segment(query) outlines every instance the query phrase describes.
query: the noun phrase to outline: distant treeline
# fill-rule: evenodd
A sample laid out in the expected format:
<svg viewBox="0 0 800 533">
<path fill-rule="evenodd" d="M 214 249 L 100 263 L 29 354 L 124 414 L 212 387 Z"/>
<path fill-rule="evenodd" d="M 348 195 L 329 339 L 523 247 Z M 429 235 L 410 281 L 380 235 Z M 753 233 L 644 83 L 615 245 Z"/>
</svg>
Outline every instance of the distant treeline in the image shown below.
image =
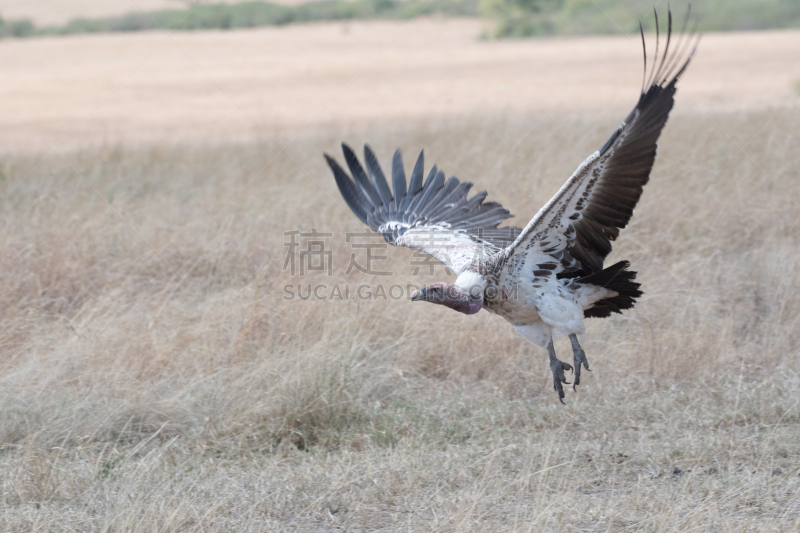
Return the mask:
<svg viewBox="0 0 800 533">
<path fill-rule="evenodd" d="M 0 37 L 23 37 L 105 32 L 127 32 L 153 30 L 183 30 L 248 28 L 306 22 L 369 19 L 408 19 L 423 15 L 459 16 L 480 16 L 497 22 L 486 37 L 523 37 L 543 35 L 625 34 L 635 29 L 640 19 L 652 28 L 651 12 L 655 0 L 324 0 L 289 6 L 258 1 L 231 4 L 219 3 L 206 5 L 188 2 L 185 8 L 130 13 L 116 17 L 75 19 L 62 26 L 38 27 L 29 20 L 0 21 Z M 800 27 L 800 0 L 696 0 L 693 8 L 694 18 L 699 21 L 701 31 L 720 31 Z M 685 9 L 685 1 L 673 3 L 677 24 L 681 23 Z"/>
<path fill-rule="evenodd" d="M 295 23 L 326 21 L 368 19 L 409 19 L 419 15 L 477 16 L 479 0 L 436 0 L 432 1 L 412 0 L 403 1 L 397 0 L 323 0 L 293 5 L 284 5 L 261 1 L 255 1 L 229 4 L 223 3 L 189 5 L 182 9 L 169 9 L 146 12 L 133 12 L 118 16 L 103 18 L 80 18 L 72 20 L 63 26 L 37 27 L 28 20 L 0 22 L 0 36 L 64 35 L 82 33 L 147 31 L 160 29 L 169 30 L 185 30 L 250 28 L 265 26 L 277 26 Z"/>
<path fill-rule="evenodd" d="M 666 18 L 667 2 L 655 0 L 481 0 L 479 7 L 480 15 L 497 21 L 492 33 L 493 37 L 522 37 L 542 35 L 582 35 L 627 33 L 638 28 L 640 19 L 646 30 L 653 27 L 653 9 L 656 5 L 663 24 Z M 800 0 L 695 0 L 690 2 L 692 7 L 692 19 L 699 23 L 698 28 L 700 32 L 794 28 L 800 27 Z M 672 0 L 671 4 L 675 27 L 680 30 L 687 7 L 687 0 Z"/>
</svg>

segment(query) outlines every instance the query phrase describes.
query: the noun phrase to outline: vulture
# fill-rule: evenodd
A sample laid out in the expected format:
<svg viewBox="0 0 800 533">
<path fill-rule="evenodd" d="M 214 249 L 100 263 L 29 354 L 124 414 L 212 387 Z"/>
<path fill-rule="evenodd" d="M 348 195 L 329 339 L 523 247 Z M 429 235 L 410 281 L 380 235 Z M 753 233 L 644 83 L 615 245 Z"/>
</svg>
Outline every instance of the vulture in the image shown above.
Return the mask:
<svg viewBox="0 0 800 533">
<path fill-rule="evenodd" d="M 410 300 L 430 302 L 470 315 L 483 309 L 506 319 L 526 340 L 548 351 L 554 388 L 563 404 L 565 372 L 574 372 L 573 389 L 580 384 L 581 365 L 589 371 L 588 359 L 577 338 L 586 333 L 584 318 L 603 318 L 632 308 L 642 292 L 628 261 L 620 261 L 608 267 L 603 264 L 621 230 L 628 224 L 653 168 L 658 139 L 673 106 L 677 83 L 697 50 L 694 28 L 685 39 L 686 21 L 676 45 L 671 48 L 672 20 L 671 11 L 663 54 L 659 55 L 658 17 L 656 12 L 656 47 L 654 64 L 648 69 L 644 32 L 640 23 L 644 60 L 643 82 L 636 106 L 600 149 L 590 155 L 524 228 L 497 226 L 513 215 L 499 203 L 486 201 L 486 191 L 469 196 L 472 183 L 449 177 L 434 164 L 424 180 L 424 151 L 419 154 L 408 181 L 399 149 L 393 155 L 390 187 L 374 152 L 365 144 L 363 166 L 350 146 L 342 144 L 347 171 L 331 156 L 324 154 L 344 200 L 360 221 L 381 234 L 389 244 L 423 251 L 445 264 L 458 276 L 454 284 L 439 282 L 413 292 Z M 574 367 L 556 357 L 553 340 L 567 335 L 572 345 Z"/>
</svg>

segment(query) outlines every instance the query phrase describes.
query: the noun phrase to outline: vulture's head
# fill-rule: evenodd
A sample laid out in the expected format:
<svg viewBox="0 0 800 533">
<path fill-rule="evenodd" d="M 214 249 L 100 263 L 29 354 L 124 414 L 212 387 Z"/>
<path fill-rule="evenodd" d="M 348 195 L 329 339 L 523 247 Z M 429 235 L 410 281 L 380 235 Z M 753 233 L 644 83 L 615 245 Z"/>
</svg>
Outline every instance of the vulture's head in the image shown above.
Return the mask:
<svg viewBox="0 0 800 533">
<path fill-rule="evenodd" d="M 439 282 L 420 289 L 411 294 L 411 301 L 425 301 L 445 306 L 462 313 L 469 315 L 476 313 L 480 310 L 483 304 L 483 296 L 481 291 L 476 294 L 470 294 L 478 291 L 467 291 L 460 288 L 455 285 L 451 285 L 447 283 Z"/>
</svg>

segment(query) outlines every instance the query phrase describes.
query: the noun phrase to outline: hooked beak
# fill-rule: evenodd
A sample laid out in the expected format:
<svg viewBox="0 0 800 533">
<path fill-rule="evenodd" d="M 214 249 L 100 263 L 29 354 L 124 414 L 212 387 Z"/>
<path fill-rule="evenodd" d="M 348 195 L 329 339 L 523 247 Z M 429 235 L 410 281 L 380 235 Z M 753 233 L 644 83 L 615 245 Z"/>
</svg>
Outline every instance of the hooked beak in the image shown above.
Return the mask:
<svg viewBox="0 0 800 533">
<path fill-rule="evenodd" d="M 411 295 L 411 301 L 415 301 L 424 300 L 425 298 L 425 290 L 423 289 L 418 289 L 420 290 L 415 290 Z"/>
</svg>

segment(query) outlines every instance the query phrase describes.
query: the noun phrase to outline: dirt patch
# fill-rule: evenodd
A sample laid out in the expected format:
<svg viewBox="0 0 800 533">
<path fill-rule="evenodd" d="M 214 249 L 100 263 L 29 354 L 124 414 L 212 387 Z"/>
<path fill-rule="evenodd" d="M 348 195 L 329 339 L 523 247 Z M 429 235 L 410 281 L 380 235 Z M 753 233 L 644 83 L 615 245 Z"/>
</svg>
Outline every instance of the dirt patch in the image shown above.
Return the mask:
<svg viewBox="0 0 800 533">
<path fill-rule="evenodd" d="M 0 97 L 0 144 L 8 151 L 35 151 L 103 143 L 156 142 L 179 139 L 248 139 L 296 135 L 303 131 L 374 121 L 383 130 L 400 120 L 494 115 L 624 113 L 633 105 L 641 82 L 641 46 L 637 36 L 623 37 L 561 38 L 497 42 L 480 41 L 482 23 L 474 20 L 419 20 L 412 22 L 363 22 L 331 23 L 230 32 L 118 34 L 0 41 Z M 800 71 L 800 31 L 706 34 L 690 72 L 681 81 L 677 114 L 702 110 L 759 109 L 798 103 L 792 92 Z"/>
</svg>

